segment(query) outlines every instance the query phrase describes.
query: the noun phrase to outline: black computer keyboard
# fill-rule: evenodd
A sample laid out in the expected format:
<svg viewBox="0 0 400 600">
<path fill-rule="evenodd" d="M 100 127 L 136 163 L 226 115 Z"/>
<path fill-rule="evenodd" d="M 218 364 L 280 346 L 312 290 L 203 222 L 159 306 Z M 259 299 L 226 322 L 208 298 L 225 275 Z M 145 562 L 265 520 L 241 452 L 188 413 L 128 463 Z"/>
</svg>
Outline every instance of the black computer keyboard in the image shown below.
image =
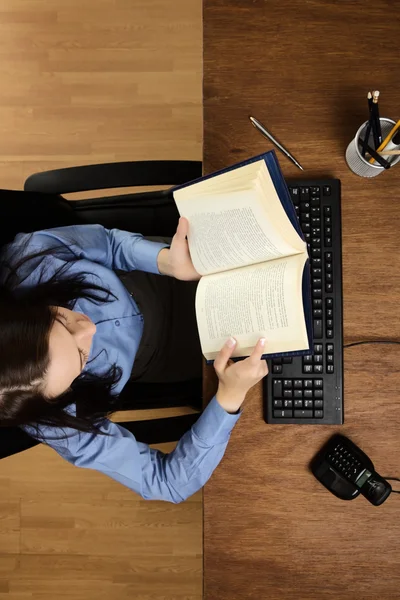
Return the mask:
<svg viewBox="0 0 400 600">
<path fill-rule="evenodd" d="M 310 257 L 314 340 L 313 354 L 301 357 L 268 360 L 269 374 L 263 381 L 264 409 L 264 417 L 268 424 L 343 424 L 343 371 L 342 292 L 341 237 L 340 180 L 292 181 L 287 182 L 297 215 L 307 243 Z"/>
</svg>

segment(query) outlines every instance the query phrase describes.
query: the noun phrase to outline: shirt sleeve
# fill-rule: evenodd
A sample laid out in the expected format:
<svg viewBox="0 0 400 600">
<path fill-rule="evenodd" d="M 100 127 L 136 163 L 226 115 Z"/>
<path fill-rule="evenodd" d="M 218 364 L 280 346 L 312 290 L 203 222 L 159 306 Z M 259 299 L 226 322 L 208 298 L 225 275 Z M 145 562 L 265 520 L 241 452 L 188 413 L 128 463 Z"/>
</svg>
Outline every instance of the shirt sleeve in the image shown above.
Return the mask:
<svg viewBox="0 0 400 600">
<path fill-rule="evenodd" d="M 100 225 L 76 225 L 39 231 L 31 235 L 27 252 L 33 252 L 53 248 L 55 255 L 65 256 L 72 253 L 77 259 L 84 259 L 101 264 L 113 270 L 121 270 L 126 271 L 139 270 L 159 274 L 157 263 L 157 258 L 161 249 L 170 246 L 166 243 L 160 243 L 147 240 L 140 234 L 114 229 L 107 229 Z M 27 234 L 23 234 L 16 239 L 16 244 L 20 243 Z"/>
<path fill-rule="evenodd" d="M 176 447 L 171 453 L 165 454 L 137 441 L 132 433 L 109 420 L 101 429 L 110 435 L 100 435 L 78 432 L 64 440 L 52 441 L 50 430 L 46 443 L 57 451 L 62 457 L 75 466 L 97 470 L 107 475 L 126 486 L 148 500 L 162 500 L 174 503 L 182 502 L 201 488 L 207 481 L 223 457 L 232 430 L 241 415 L 229 415 L 219 404 L 214 397 L 191 429 L 181 438 Z"/>
</svg>

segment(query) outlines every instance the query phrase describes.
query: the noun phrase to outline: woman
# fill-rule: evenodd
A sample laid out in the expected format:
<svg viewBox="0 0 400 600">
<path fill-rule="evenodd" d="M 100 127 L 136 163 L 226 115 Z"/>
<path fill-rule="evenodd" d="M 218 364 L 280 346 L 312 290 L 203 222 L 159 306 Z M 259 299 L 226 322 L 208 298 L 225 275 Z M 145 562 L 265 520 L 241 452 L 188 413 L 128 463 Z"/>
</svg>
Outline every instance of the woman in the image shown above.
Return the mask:
<svg viewBox="0 0 400 600">
<path fill-rule="evenodd" d="M 174 451 L 166 455 L 141 443 L 127 430 L 103 417 L 115 406 L 115 400 L 130 378 L 139 381 L 163 381 L 191 378 L 199 373 L 199 349 L 193 298 L 195 282 L 199 277 L 191 262 L 187 241 L 188 221 L 180 219 L 177 231 L 170 244 L 146 240 L 140 235 L 94 225 L 75 226 L 19 235 L 3 252 L 0 275 L 0 425 L 5 426 L 21 426 L 30 434 L 52 447 L 71 464 L 100 471 L 125 485 L 145 498 L 181 502 L 202 487 L 221 460 L 247 391 L 268 373 L 266 362 L 262 360 L 264 340 L 260 340 L 249 358 L 238 363 L 229 361 L 236 341 L 229 338 L 213 365 L 220 380 L 217 393 L 190 431 L 182 437 Z"/>
</svg>

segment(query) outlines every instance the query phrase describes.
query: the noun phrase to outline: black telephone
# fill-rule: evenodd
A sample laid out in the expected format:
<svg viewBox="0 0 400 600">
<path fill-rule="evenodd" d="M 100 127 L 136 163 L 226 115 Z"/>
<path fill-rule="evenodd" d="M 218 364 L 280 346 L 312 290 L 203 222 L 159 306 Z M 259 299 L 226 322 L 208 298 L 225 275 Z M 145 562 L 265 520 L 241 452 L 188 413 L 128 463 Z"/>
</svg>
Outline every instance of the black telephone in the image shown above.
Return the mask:
<svg viewBox="0 0 400 600">
<path fill-rule="evenodd" d="M 346 500 L 351 500 L 355 498 L 361 493 L 372 505 L 379 506 L 388 498 L 392 490 L 391 485 L 375 471 L 373 463 L 365 453 L 349 439 L 341 435 L 334 435 L 316 455 L 311 464 L 311 469 L 316 478 L 330 491 L 339 498 Z"/>
</svg>

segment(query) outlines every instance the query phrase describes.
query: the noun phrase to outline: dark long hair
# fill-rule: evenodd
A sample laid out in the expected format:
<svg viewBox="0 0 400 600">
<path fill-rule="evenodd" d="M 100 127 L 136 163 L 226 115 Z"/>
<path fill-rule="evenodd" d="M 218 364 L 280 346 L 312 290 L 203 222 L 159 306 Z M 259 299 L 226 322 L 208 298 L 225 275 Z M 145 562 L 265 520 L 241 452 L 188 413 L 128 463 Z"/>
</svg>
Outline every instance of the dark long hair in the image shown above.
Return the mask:
<svg viewBox="0 0 400 600">
<path fill-rule="evenodd" d="M 52 256 L 56 248 L 24 256 L 15 261 L 17 252 L 21 257 L 21 245 L 13 255 L 2 260 L 0 275 L 0 427 L 28 425 L 33 428 L 35 437 L 42 438 L 41 426 L 59 427 L 60 437 L 64 437 L 66 427 L 85 432 L 101 433 L 99 429 L 106 416 L 117 409 L 118 396 L 111 392 L 121 376 L 121 369 L 114 365 L 100 376 L 83 373 L 73 382 L 68 390 L 57 398 L 47 399 L 41 391 L 43 377 L 49 364 L 49 337 L 56 315 L 55 306 L 73 309 L 77 298 L 85 298 L 96 304 L 113 301 L 117 297 L 98 283 L 89 283 L 85 273 L 73 274 L 68 273 L 72 263 L 78 259 L 71 254 L 51 276 L 46 277 L 47 267 L 53 263 Z M 37 267 L 41 274 L 36 286 L 19 286 L 25 277 Z M 70 409 L 71 405 L 76 405 L 76 412 Z"/>
</svg>

